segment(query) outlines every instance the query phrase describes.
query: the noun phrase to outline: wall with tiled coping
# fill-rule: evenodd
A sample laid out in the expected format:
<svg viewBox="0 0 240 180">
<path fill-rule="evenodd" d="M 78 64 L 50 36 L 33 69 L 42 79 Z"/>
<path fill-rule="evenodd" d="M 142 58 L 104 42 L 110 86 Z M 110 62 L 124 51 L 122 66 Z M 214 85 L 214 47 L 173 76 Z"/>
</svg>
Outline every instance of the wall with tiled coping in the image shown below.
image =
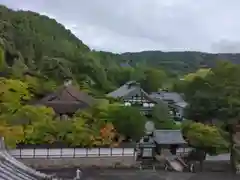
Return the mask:
<svg viewBox="0 0 240 180">
<path fill-rule="evenodd" d="M 47 159 L 39 158 L 41 159 L 36 158 L 32 159 L 17 159 L 20 161 L 27 165 L 28 165 L 37 169 L 41 168 L 45 169 L 50 168 L 57 168 L 76 167 L 94 167 L 92 166 L 101 167 L 113 167 L 117 166 L 124 167 L 131 167 L 136 166 L 136 164 L 135 157 L 126 157 L 120 156 L 122 157 L 90 157 L 70 158 L 63 158 Z"/>
</svg>

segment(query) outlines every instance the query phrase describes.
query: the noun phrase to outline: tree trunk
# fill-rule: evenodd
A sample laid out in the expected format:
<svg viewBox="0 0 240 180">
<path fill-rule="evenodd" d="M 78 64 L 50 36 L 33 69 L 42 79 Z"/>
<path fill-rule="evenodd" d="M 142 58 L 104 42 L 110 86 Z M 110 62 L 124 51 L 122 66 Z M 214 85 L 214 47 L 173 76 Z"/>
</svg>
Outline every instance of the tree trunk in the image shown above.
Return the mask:
<svg viewBox="0 0 240 180">
<path fill-rule="evenodd" d="M 235 145 L 234 138 L 234 134 L 231 130 L 230 135 L 230 157 L 231 169 L 232 173 L 236 174 L 234 173 L 236 173 L 236 167 L 235 156 L 234 143 Z"/>
<path fill-rule="evenodd" d="M 203 170 L 204 162 L 206 159 L 206 152 L 203 150 L 201 150 L 201 156 L 199 164 L 200 162 L 200 170 L 202 173 Z"/>
</svg>

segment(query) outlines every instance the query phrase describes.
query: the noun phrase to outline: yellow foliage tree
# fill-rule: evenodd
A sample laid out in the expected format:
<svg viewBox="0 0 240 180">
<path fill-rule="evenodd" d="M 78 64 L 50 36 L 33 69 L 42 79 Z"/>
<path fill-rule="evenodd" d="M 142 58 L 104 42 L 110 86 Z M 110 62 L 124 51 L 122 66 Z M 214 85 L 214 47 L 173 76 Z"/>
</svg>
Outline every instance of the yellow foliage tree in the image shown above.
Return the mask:
<svg viewBox="0 0 240 180">
<path fill-rule="evenodd" d="M 20 126 L 11 126 L 3 122 L 1 122 L 0 125 L 0 136 L 3 137 L 4 137 L 6 145 L 7 145 L 7 147 L 11 148 L 15 148 L 17 144 L 23 141 L 24 139 L 24 135 L 23 128 Z"/>
<path fill-rule="evenodd" d="M 211 71 L 211 69 L 200 69 L 194 73 L 190 73 L 184 76 L 184 80 L 189 82 L 192 81 L 197 77 L 201 77 L 202 78 L 206 77 L 206 75 L 208 75 Z"/>
<path fill-rule="evenodd" d="M 5 112 L 6 113 L 13 113 L 18 109 L 21 107 L 22 103 L 24 103 L 29 100 L 30 100 L 31 96 L 31 95 L 28 90 L 28 85 L 25 83 L 19 80 L 9 79 L 4 78 L 0 78 L 0 99 L 1 103 L 0 105 L 1 113 Z"/>
</svg>

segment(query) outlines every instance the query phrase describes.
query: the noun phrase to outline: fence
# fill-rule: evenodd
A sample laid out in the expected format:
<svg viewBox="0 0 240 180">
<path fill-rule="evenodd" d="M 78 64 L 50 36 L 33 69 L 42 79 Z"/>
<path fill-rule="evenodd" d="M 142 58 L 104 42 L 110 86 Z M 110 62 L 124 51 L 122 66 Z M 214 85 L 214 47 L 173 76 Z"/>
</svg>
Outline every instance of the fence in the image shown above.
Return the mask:
<svg viewBox="0 0 240 180">
<path fill-rule="evenodd" d="M 28 159 L 39 158 L 47 158 L 51 159 L 56 158 L 72 158 L 91 157 L 116 157 L 123 156 L 128 157 L 133 157 L 135 156 L 135 152 L 133 148 L 94 148 L 90 149 L 84 148 L 59 148 L 53 149 L 49 148 L 41 149 L 37 148 L 34 148 L 30 149 L 17 149 L 9 150 L 10 155 L 11 155 L 16 158 L 25 159 L 30 158 Z M 225 161 L 230 159 L 230 155 L 228 152 L 227 154 L 223 154 L 216 156 L 211 156 L 207 155 L 206 160 L 217 161 Z M 177 150 L 177 154 L 184 153 L 185 153 L 190 149 L 181 149 L 181 148 Z"/>
<path fill-rule="evenodd" d="M 31 158 L 68 158 L 89 157 L 109 157 L 128 156 L 135 156 L 135 153 L 133 148 L 94 148 L 90 149 L 84 148 L 67 148 L 49 149 L 51 148 L 41 149 L 34 148 L 32 149 L 17 149 L 9 150 L 9 153 L 16 158 L 24 158 L 22 159 Z"/>
<path fill-rule="evenodd" d="M 9 153 L 16 158 L 21 158 L 25 159 L 26 158 L 64 158 L 93 157 L 106 157 L 131 156 L 135 156 L 135 152 L 133 148 L 82 148 L 37 148 L 25 149 L 19 148 L 17 149 L 9 150 Z M 178 149 L 177 153 L 183 153 L 187 150 L 179 148 L 181 149 Z"/>
</svg>

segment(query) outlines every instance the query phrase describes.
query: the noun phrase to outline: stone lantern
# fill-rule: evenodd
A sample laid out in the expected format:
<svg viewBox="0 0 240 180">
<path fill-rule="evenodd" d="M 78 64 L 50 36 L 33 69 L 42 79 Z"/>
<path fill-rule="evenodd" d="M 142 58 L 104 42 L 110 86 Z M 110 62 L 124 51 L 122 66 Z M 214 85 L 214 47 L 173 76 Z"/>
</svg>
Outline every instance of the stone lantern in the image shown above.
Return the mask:
<svg viewBox="0 0 240 180">
<path fill-rule="evenodd" d="M 137 148 L 137 161 L 140 161 L 141 165 L 140 168 L 142 168 L 142 165 L 153 166 L 154 168 L 154 164 L 156 152 L 156 145 L 153 139 L 154 124 L 152 122 L 148 121 L 145 125 L 145 136 L 142 137 L 137 145 L 136 150 Z"/>
</svg>

